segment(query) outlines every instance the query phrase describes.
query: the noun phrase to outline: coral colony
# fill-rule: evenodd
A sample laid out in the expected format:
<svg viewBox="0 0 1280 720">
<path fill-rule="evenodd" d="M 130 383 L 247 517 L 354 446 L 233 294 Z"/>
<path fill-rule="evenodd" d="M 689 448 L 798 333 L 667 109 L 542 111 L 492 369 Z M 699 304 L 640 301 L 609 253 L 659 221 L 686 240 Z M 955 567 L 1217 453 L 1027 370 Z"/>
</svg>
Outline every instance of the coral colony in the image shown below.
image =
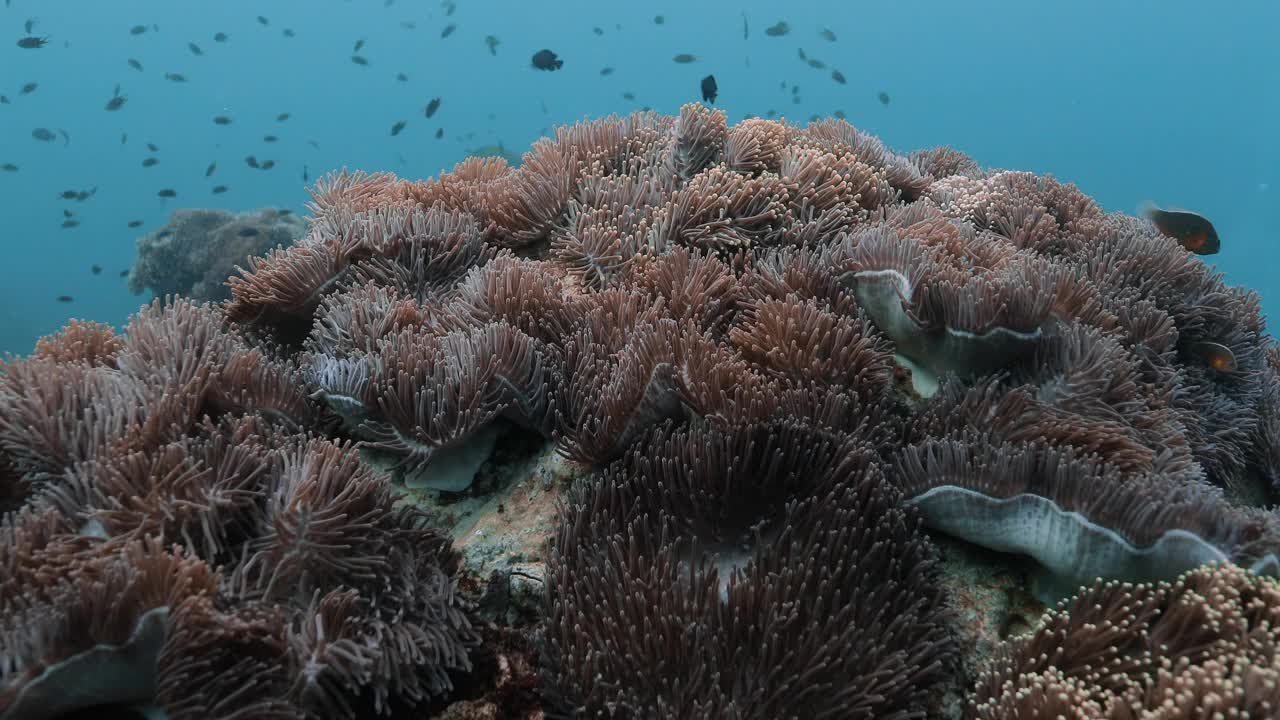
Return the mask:
<svg viewBox="0 0 1280 720">
<path fill-rule="evenodd" d="M 1024 172 L 987 172 L 955 150 L 898 155 L 841 120 L 795 126 L 755 118 L 730 127 L 722 113 L 691 104 L 674 117 L 645 113 L 576 124 L 536 143 L 516 169 L 500 158 L 474 158 L 428 182 L 343 172 L 317 184 L 306 236 L 247 263 L 221 305 L 171 297 L 143 308 L 122 331 L 75 321 L 0 373 L 0 682 L 0 719 L 55 718 L 83 709 L 129 707 L 166 718 L 427 717 L 494 666 L 462 557 L 425 511 L 397 500 L 396 486 L 467 492 L 477 467 L 510 437 L 542 437 L 581 472 L 562 496 L 546 548 L 542 619 L 531 632 L 533 701 L 483 717 L 764 718 L 1263 718 L 1280 716 L 1280 517 L 1260 507 L 1280 488 L 1280 351 L 1265 334 L 1255 294 L 1235 288 L 1148 220 L 1105 212 L 1075 187 Z M 1057 606 L 980 658 L 957 619 L 945 549 L 981 547 L 1020 557 L 1034 592 Z"/>
</svg>

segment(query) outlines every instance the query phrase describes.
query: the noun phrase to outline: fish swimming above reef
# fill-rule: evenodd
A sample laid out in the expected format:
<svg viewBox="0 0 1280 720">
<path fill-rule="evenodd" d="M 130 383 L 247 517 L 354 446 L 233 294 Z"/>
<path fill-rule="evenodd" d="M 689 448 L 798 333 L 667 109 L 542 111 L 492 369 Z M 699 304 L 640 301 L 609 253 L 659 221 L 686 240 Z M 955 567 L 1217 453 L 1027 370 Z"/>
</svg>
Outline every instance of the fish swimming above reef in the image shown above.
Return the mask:
<svg viewBox="0 0 1280 720">
<path fill-rule="evenodd" d="M 147 33 L 147 27 L 144 25 L 136 25 L 130 28 L 130 35 L 139 35 Z"/>
<path fill-rule="evenodd" d="M 130 67 L 138 71 L 143 71 L 143 67 L 141 63 L 137 60 L 133 58 L 128 58 L 127 62 Z"/>
<path fill-rule="evenodd" d="M 105 105 L 104 109 L 107 111 L 117 111 L 124 106 L 127 100 L 127 96 L 121 94 L 119 85 L 116 85 L 114 89 L 113 95 Z"/>
<path fill-rule="evenodd" d="M 31 93 L 35 91 L 38 87 L 38 83 L 30 82 L 23 85 L 19 92 L 19 95 L 26 95 Z"/>
<path fill-rule="evenodd" d="M 40 127 L 32 130 L 31 134 L 34 139 L 44 142 L 49 142 L 55 140 L 57 136 L 54 132 L 46 128 Z"/>
<path fill-rule="evenodd" d="M 673 62 L 680 64 L 688 64 L 697 61 L 697 57 L 695 55 L 687 53 L 683 53 L 673 56 Z"/>
<path fill-rule="evenodd" d="M 1215 255 L 1220 249 L 1220 240 L 1215 228 L 1207 218 L 1193 212 L 1177 210 L 1164 210 L 1152 207 L 1146 210 L 1145 215 L 1163 235 L 1174 239 L 1187 250 L 1198 255 Z"/>
<path fill-rule="evenodd" d="M 780 37 L 789 34 L 790 28 L 788 24 L 784 21 L 780 21 L 764 30 L 766 35 L 772 37 Z"/>
<path fill-rule="evenodd" d="M 403 120 L 401 120 L 394 123 L 391 128 L 390 133 L 391 136 L 396 136 L 400 134 L 406 126 L 407 122 Z"/>
<path fill-rule="evenodd" d="M 48 42 L 48 38 L 43 38 L 31 36 L 27 36 L 17 41 L 17 46 L 24 49 L 36 49 L 44 47 Z"/>
<path fill-rule="evenodd" d="M 212 194 L 220 194 L 225 193 L 228 189 L 228 187 L 224 185 L 217 185 L 212 188 L 211 191 Z"/>
<path fill-rule="evenodd" d="M 703 100 L 709 103 L 714 103 L 718 93 L 718 87 L 714 75 L 708 75 L 701 80 L 701 91 Z"/>
<path fill-rule="evenodd" d="M 226 42 L 228 38 L 227 34 L 223 32 L 218 32 L 213 37 L 214 41 L 220 43 Z"/>
<path fill-rule="evenodd" d="M 437 112 L 442 102 L 441 98 L 437 97 L 429 101 L 424 110 L 425 117 L 429 119 Z"/>
<path fill-rule="evenodd" d="M 890 97 L 887 92 L 881 90 L 878 94 L 878 98 L 881 104 L 887 106 L 890 102 Z"/>
<path fill-rule="evenodd" d="M 560 69 L 563 63 L 554 52 L 548 49 L 544 49 L 539 51 L 532 56 L 531 63 L 534 68 L 547 71 L 552 71 Z"/>
<path fill-rule="evenodd" d="M 172 82 L 186 82 L 186 79 L 184 75 L 177 73 L 165 73 L 164 78 Z"/>
</svg>

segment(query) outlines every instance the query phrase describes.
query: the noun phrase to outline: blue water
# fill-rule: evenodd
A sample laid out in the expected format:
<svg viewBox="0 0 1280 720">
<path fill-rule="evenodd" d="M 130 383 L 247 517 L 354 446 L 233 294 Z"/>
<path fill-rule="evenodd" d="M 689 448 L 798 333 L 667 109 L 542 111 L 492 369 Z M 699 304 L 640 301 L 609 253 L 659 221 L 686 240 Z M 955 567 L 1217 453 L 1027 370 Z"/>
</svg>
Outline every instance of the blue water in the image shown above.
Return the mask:
<svg viewBox="0 0 1280 720">
<path fill-rule="evenodd" d="M 5 274 L 0 286 L 0 352 L 28 353 L 36 339 L 75 317 L 119 324 L 147 298 L 130 295 L 118 272 L 131 266 L 136 239 L 179 207 L 289 207 L 301 211 L 307 198 L 302 176 L 347 167 L 425 178 L 450 167 L 474 148 L 499 142 L 518 153 L 556 124 L 648 107 L 668 114 L 699 97 L 699 79 L 714 72 L 731 122 L 772 110 L 797 123 L 843 110 L 849 121 L 902 151 L 939 145 L 961 148 L 984 166 L 1030 170 L 1075 183 L 1109 209 L 1132 212 L 1145 201 L 1197 210 L 1214 220 L 1224 251 L 1212 259 L 1231 281 L 1259 291 L 1269 317 L 1280 317 L 1280 219 L 1280 82 L 1280 3 L 1264 0 L 1218 5 L 1183 0 L 1131 1 L 809 2 L 458 2 L 451 18 L 439 2 L 302 0 L 196 2 L 192 0 L 13 0 L 0 10 L 0 90 L 12 103 L 0 106 L 0 163 L 16 163 L 19 172 L 0 172 Z M 565 63 L 557 73 L 531 70 L 530 55 L 551 48 Z M 51 43 L 38 51 L 17 48 L 27 17 Z M 38 142 L 30 134 L 36 127 L 67 130 L 72 141 Z M 100 189 L 84 204 L 59 199 L 63 189 Z M 103 110 L 117 82 L 129 100 L 118 113 Z M 271 171 L 252 170 L 243 161 L 250 154 L 277 162 Z M 811 69 L 797 57 L 798 48 L 828 64 L 826 70 Z M 157 167 L 142 168 L 148 141 L 159 146 Z M 354 43 L 362 37 L 367 67 L 350 62 Z M 63 208 L 75 210 L 80 227 L 61 230 Z M 768 38 L 763 30 L 784 19 L 791 34 Z M 434 96 L 443 99 L 435 118 L 424 119 L 423 106 Z M 693 65 L 672 62 L 679 52 L 699 56 Z M 484 43 L 486 34 L 501 40 L 494 57 Z M 165 72 L 185 74 L 185 85 L 165 81 Z M 409 123 L 398 137 L 388 133 L 398 119 Z M 34 94 L 18 96 L 27 81 L 40 84 Z M 846 86 L 830 80 L 832 67 L 845 74 Z M 164 187 L 179 192 L 165 202 L 155 194 Z M 219 197 L 208 192 L 217 183 L 232 189 Z M 131 218 L 147 221 L 138 231 L 125 227 Z M 219 170 L 207 180 L 203 169 L 214 160 Z M 823 27 L 836 33 L 835 43 L 818 36 Z M 212 123 L 219 114 L 234 119 L 227 127 Z M 128 57 L 143 63 L 143 73 L 127 66 Z M 743 40 L 743 12 L 751 35 Z"/>
</svg>

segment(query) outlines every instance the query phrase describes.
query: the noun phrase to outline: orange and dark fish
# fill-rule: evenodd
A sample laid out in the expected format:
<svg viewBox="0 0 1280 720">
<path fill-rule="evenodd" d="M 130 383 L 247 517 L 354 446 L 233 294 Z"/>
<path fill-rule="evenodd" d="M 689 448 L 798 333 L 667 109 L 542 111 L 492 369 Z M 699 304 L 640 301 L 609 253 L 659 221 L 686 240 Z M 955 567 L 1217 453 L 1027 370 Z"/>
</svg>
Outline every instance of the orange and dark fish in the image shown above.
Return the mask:
<svg viewBox="0 0 1280 720">
<path fill-rule="evenodd" d="M 1220 249 L 1220 240 L 1215 228 L 1207 218 L 1193 212 L 1177 210 L 1164 210 L 1157 208 L 1151 208 L 1146 211 L 1146 216 L 1162 234 L 1175 240 L 1188 251 L 1200 255 L 1215 255 Z"/>
<path fill-rule="evenodd" d="M 548 49 L 543 49 L 533 55 L 531 61 L 532 66 L 536 69 L 547 71 L 552 71 L 560 69 L 564 63 L 557 57 L 556 53 Z"/>
<path fill-rule="evenodd" d="M 1225 374 L 1235 373 L 1238 369 L 1238 364 L 1235 356 L 1231 349 L 1219 343 L 1210 341 L 1197 341 L 1189 345 L 1188 349 L 1196 358 L 1209 368 L 1217 372 Z"/>
</svg>

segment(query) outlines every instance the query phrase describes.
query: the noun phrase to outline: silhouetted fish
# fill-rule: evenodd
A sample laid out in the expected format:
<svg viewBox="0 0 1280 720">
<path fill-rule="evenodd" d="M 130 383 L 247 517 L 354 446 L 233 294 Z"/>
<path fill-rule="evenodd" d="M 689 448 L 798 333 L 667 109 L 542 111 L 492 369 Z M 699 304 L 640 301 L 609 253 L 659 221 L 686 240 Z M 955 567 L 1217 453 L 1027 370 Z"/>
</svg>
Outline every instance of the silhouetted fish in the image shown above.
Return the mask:
<svg viewBox="0 0 1280 720">
<path fill-rule="evenodd" d="M 61 303 L 70 303 L 74 301 L 73 297 L 69 295 L 61 295 L 57 296 L 56 300 Z"/>
<path fill-rule="evenodd" d="M 765 29 L 765 34 L 771 37 L 779 37 L 787 35 L 790 31 L 789 25 L 785 21 L 780 21 Z"/>
<path fill-rule="evenodd" d="M 394 137 L 398 135 L 404 129 L 406 125 L 406 121 L 401 120 L 394 123 L 390 131 L 390 135 Z"/>
<path fill-rule="evenodd" d="M 878 98 L 882 105 L 886 105 L 887 106 L 890 102 L 890 97 L 887 92 L 881 90 L 878 94 Z"/>
<path fill-rule="evenodd" d="M 129 276 L 130 272 L 130 270 L 127 269 L 119 271 L 118 276 L 121 278 L 125 278 Z"/>
<path fill-rule="evenodd" d="M 836 82 L 840 84 L 846 84 L 846 78 L 841 72 L 837 70 L 833 70 L 831 74 L 832 79 Z"/>
<path fill-rule="evenodd" d="M 748 23 L 748 19 L 744 10 L 742 13 L 742 18 L 743 38 L 744 40 L 748 39 L 749 33 Z"/>
<path fill-rule="evenodd" d="M 26 95 L 31 93 L 35 91 L 38 87 L 38 83 L 30 82 L 23 85 L 19 92 L 20 95 Z"/>
<path fill-rule="evenodd" d="M 605 76 L 611 75 L 614 71 L 614 68 L 610 67 L 605 67 L 600 70 L 600 75 Z"/>
<path fill-rule="evenodd" d="M 127 62 L 130 67 L 138 71 L 143 71 L 143 67 L 141 63 L 137 60 L 132 58 L 128 58 Z"/>
<path fill-rule="evenodd" d="M 15 164 L 6 162 L 0 166 L 0 170 L 7 172 L 17 172 L 20 168 Z"/>
<path fill-rule="evenodd" d="M 141 220 L 132 220 L 127 223 L 128 228 L 135 228 L 139 227 L 145 223 Z"/>
<path fill-rule="evenodd" d="M 275 165 L 275 161 L 268 159 L 261 163 L 260 169 L 264 170 L 268 170 L 272 169 Z"/>
<path fill-rule="evenodd" d="M 177 73 L 165 73 L 164 78 L 167 80 L 174 82 L 186 82 L 186 79 L 184 75 Z"/>
<path fill-rule="evenodd" d="M 216 161 L 209 163 L 206 169 L 205 173 L 205 177 L 209 177 L 213 175 L 216 169 Z"/>
<path fill-rule="evenodd" d="M 203 50 L 197 45 L 193 42 L 189 42 L 188 45 L 189 50 L 195 55 L 200 56 L 204 54 Z"/>
<path fill-rule="evenodd" d="M 258 23 L 264 26 L 269 25 L 269 20 L 265 17 L 260 15 L 256 17 Z"/>
<path fill-rule="evenodd" d="M 275 119 L 278 122 L 282 122 L 288 120 L 291 116 L 291 114 L 287 112 L 277 115 Z"/>
<path fill-rule="evenodd" d="M 139 35 L 143 34 L 147 32 L 147 27 L 144 25 L 134 25 L 130 30 L 130 34 L 135 35 Z"/>
<path fill-rule="evenodd" d="M 499 39 L 495 36 L 491 35 L 487 35 L 484 40 L 487 47 L 491 55 L 496 56 L 496 49 L 500 43 Z"/>
<path fill-rule="evenodd" d="M 61 224 L 61 229 L 71 229 L 79 226 L 80 222 L 76 220 L 64 220 Z"/>
<path fill-rule="evenodd" d="M 661 25 L 665 23 L 665 19 L 663 15 L 656 15 L 653 20 L 654 24 Z"/>
<path fill-rule="evenodd" d="M 93 264 L 90 268 L 92 274 L 97 275 L 102 272 L 102 267 L 97 264 Z"/>
<path fill-rule="evenodd" d="M 107 111 L 117 111 L 127 102 L 127 96 L 120 94 L 120 89 L 119 85 L 116 85 L 111 99 L 106 104 L 104 108 Z"/>
<path fill-rule="evenodd" d="M 41 127 L 39 128 L 35 128 L 31 133 L 32 137 L 37 140 L 47 142 L 55 140 L 57 136 L 54 132 L 46 128 Z"/>
<path fill-rule="evenodd" d="M 696 61 L 697 57 L 694 55 L 686 53 L 682 53 L 674 56 L 673 61 L 679 64 L 688 64 Z"/>
<path fill-rule="evenodd" d="M 369 64 L 367 59 L 362 56 L 358 55 L 353 55 L 350 60 L 355 64 L 362 66 L 366 66 Z"/>
<path fill-rule="evenodd" d="M 152 167 L 158 164 L 159 160 L 154 157 L 149 157 L 144 159 L 141 163 L 142 167 Z"/>
<path fill-rule="evenodd" d="M 398 81 L 403 82 L 407 82 L 409 79 L 406 74 L 402 72 L 398 72 L 396 77 Z"/>
<path fill-rule="evenodd" d="M 456 28 L 456 24 L 449 24 L 443 28 L 440 36 L 442 39 L 450 36 L 454 32 Z"/>
<path fill-rule="evenodd" d="M 24 49 L 36 49 L 44 47 L 48 43 L 48 38 L 41 38 L 30 36 L 17 40 L 17 46 Z"/>
<path fill-rule="evenodd" d="M 286 28 L 282 30 L 282 35 L 287 38 L 291 38 L 296 36 L 295 31 L 290 28 Z"/>
<path fill-rule="evenodd" d="M 440 140 L 443 136 L 443 128 L 438 128 L 435 133 L 435 138 Z"/>
<path fill-rule="evenodd" d="M 158 146 L 153 143 L 147 142 L 146 147 L 152 152 L 158 152 L 159 150 Z"/>
<path fill-rule="evenodd" d="M 223 32 L 217 32 L 213 37 L 214 41 L 220 43 L 225 42 L 228 38 L 227 34 Z"/>
<path fill-rule="evenodd" d="M 366 41 L 362 38 L 358 39 L 354 45 L 352 53 L 357 55 L 364 45 Z"/>
<path fill-rule="evenodd" d="M 701 91 L 703 100 L 710 103 L 714 103 L 718 93 L 718 87 L 714 75 L 708 75 L 701 80 Z"/>
<path fill-rule="evenodd" d="M 228 189 L 228 187 L 223 185 L 217 185 L 212 188 L 212 194 L 220 194 L 225 193 Z"/>
<path fill-rule="evenodd" d="M 1193 212 L 1176 210 L 1162 210 L 1158 208 L 1149 208 L 1146 213 L 1147 218 L 1152 221 L 1161 233 L 1176 240 L 1187 250 L 1199 255 L 1215 255 L 1220 249 L 1220 240 L 1215 228 L 1207 218 Z"/>
<path fill-rule="evenodd" d="M 829 42 L 836 42 L 836 36 L 832 30 L 824 28 L 823 30 L 819 32 L 819 36 L 823 39 Z"/>
<path fill-rule="evenodd" d="M 173 198 L 177 196 L 176 190 L 166 188 L 161 190 L 157 193 L 158 197 L 163 198 Z"/>
<path fill-rule="evenodd" d="M 232 123 L 232 119 L 227 116 L 214 116 L 213 122 L 218 125 L 228 125 Z"/>
<path fill-rule="evenodd" d="M 562 67 L 563 63 L 554 52 L 548 49 L 543 49 L 534 54 L 531 62 L 533 67 L 540 70 L 553 71 Z"/>
<path fill-rule="evenodd" d="M 605 32 L 599 27 L 595 25 L 592 29 L 593 33 L 597 36 L 602 36 Z"/>
<path fill-rule="evenodd" d="M 442 99 L 438 97 L 429 101 L 424 110 L 425 117 L 429 119 L 437 112 L 441 104 Z"/>
</svg>

